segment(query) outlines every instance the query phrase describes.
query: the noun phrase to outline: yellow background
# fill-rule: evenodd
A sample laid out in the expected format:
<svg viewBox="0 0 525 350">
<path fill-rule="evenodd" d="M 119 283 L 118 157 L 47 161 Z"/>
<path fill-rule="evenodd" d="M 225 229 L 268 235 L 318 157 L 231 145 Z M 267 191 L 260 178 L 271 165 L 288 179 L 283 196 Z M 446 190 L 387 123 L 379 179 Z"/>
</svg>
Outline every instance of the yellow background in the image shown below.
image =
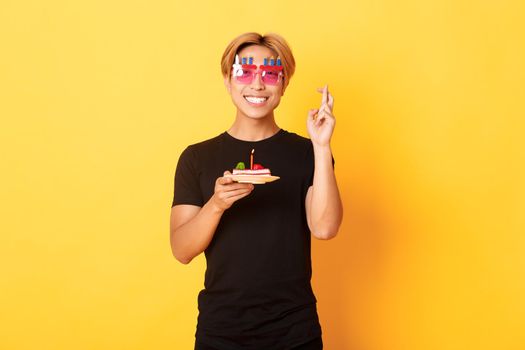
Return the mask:
<svg viewBox="0 0 525 350">
<path fill-rule="evenodd" d="M 189 144 L 214 136 L 231 126 L 235 110 L 220 78 L 220 58 L 227 43 L 243 31 L 278 32 L 290 42 L 297 61 L 297 71 L 276 113 L 279 126 L 306 136 L 305 120 L 309 108 L 319 107 L 320 95 L 314 90 L 327 82 L 335 98 L 334 114 L 338 118 L 332 146 L 345 210 L 344 223 L 336 240 L 313 242 L 313 283 L 324 333 L 325 350 L 525 349 L 525 125 L 524 12 L 523 1 L 403 0 L 217 2 L 213 1 L 36 1 L 2 0 L 0 7 L 1 224 L 0 349 L 193 349 L 198 291 L 203 287 L 204 259 L 202 255 L 185 267 L 171 256 L 168 230 L 175 166 L 181 151 Z"/>
</svg>

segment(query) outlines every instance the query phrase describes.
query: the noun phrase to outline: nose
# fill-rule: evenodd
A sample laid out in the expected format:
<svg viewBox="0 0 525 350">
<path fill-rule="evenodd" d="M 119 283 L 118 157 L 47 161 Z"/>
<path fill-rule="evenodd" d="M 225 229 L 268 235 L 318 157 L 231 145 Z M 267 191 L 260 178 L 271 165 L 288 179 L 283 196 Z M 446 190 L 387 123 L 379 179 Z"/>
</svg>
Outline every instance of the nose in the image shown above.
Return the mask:
<svg viewBox="0 0 525 350">
<path fill-rule="evenodd" d="M 257 71 L 251 85 L 252 87 L 258 89 L 256 90 L 264 89 L 265 86 L 263 82 L 262 81 L 262 73 L 261 71 Z"/>
</svg>

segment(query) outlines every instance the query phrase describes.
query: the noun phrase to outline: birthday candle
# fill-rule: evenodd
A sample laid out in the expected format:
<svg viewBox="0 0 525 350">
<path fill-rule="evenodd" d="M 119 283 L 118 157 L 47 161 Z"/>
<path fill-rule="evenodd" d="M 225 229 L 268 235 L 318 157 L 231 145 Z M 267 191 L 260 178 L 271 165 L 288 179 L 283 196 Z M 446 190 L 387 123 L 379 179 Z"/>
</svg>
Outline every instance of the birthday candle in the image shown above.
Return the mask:
<svg viewBox="0 0 525 350">
<path fill-rule="evenodd" d="M 249 57 L 249 64 L 252 65 L 253 63 L 253 57 Z"/>
<path fill-rule="evenodd" d="M 270 66 L 274 66 L 274 62 L 275 64 L 274 60 L 273 55 L 270 60 Z"/>
<path fill-rule="evenodd" d="M 268 58 L 264 58 L 264 65 L 267 65 L 268 63 Z"/>
<path fill-rule="evenodd" d="M 279 56 L 277 58 L 277 65 L 280 66 L 281 66 L 281 60 Z"/>
<path fill-rule="evenodd" d="M 246 57 L 243 57 L 242 60 L 242 64 L 246 64 Z"/>
<path fill-rule="evenodd" d="M 250 156 L 250 169 L 253 169 L 253 163 L 254 153 L 254 149 L 252 149 Z"/>
</svg>

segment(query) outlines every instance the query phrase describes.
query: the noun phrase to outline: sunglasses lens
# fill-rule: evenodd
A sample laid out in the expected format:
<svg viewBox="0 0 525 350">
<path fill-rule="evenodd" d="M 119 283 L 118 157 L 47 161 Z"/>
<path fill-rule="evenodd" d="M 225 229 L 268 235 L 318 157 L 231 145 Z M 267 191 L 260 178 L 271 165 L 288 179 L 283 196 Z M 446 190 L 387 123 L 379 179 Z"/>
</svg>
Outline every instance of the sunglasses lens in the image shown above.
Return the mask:
<svg viewBox="0 0 525 350">
<path fill-rule="evenodd" d="M 274 71 L 270 70 L 266 71 L 266 70 L 262 72 L 262 79 L 265 84 L 274 85 L 276 85 L 279 81 L 280 72 L 278 71 Z"/>
<path fill-rule="evenodd" d="M 253 78 L 253 73 L 254 73 L 252 69 L 240 68 L 234 72 L 234 76 L 235 76 L 237 82 L 244 84 L 250 84 Z"/>
</svg>

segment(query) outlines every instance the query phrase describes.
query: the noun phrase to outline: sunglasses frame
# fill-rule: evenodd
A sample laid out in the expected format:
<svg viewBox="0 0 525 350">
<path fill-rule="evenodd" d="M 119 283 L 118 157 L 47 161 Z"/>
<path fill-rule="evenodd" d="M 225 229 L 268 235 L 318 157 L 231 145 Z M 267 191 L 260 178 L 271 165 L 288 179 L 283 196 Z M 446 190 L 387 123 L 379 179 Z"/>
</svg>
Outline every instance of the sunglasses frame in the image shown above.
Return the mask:
<svg viewBox="0 0 525 350">
<path fill-rule="evenodd" d="M 261 74 L 261 81 L 266 85 L 278 85 L 281 80 L 284 79 L 283 66 L 269 65 L 260 65 L 258 70 L 256 65 L 243 64 L 241 65 L 233 68 L 232 72 L 232 76 L 234 77 L 236 82 L 240 84 L 247 85 L 252 84 L 257 74 Z M 253 71 L 251 79 L 249 83 L 240 82 L 237 78 L 236 72 L 243 69 L 248 69 Z M 267 71 L 272 71 L 274 72 L 279 71 L 278 80 L 275 84 L 269 84 L 264 81 L 264 77 L 262 74 Z"/>
</svg>

